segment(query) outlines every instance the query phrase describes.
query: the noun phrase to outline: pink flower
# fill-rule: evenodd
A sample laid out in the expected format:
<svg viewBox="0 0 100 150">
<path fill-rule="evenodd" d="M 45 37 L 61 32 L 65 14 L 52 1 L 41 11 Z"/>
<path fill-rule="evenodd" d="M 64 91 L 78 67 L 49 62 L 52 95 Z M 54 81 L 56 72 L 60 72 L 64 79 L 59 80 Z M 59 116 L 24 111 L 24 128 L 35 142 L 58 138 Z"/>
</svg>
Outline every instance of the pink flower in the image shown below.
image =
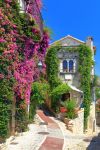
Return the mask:
<svg viewBox="0 0 100 150">
<path fill-rule="evenodd" d="M 2 74 L 0 74 L 0 79 L 3 79 L 4 77 L 4 75 Z"/>
<path fill-rule="evenodd" d="M 2 38 L 0 38 L 0 43 L 2 43 L 6 42 L 6 40 Z"/>
<path fill-rule="evenodd" d="M 5 0 L 5 2 L 10 3 L 13 1 L 11 0 Z"/>
</svg>

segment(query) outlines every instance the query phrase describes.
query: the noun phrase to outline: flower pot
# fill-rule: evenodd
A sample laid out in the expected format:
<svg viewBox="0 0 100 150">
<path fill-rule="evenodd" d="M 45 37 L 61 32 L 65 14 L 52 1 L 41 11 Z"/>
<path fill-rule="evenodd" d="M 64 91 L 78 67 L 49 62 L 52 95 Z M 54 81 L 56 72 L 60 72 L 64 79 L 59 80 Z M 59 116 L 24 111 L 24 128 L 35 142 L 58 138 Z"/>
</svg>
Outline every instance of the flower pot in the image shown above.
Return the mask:
<svg viewBox="0 0 100 150">
<path fill-rule="evenodd" d="M 60 107 L 60 112 L 63 113 L 67 112 L 67 109 L 64 107 Z"/>
</svg>

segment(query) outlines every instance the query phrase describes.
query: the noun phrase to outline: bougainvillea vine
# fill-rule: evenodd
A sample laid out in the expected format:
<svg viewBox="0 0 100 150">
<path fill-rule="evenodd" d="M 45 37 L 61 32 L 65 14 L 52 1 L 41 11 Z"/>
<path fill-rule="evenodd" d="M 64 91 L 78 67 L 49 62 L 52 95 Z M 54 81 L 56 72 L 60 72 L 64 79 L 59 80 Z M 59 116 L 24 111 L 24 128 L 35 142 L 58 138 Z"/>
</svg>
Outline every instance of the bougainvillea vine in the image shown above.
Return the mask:
<svg viewBox="0 0 100 150">
<path fill-rule="evenodd" d="M 0 79 L 5 78 L 9 80 L 12 76 L 16 81 L 13 88 L 15 93 L 23 99 L 25 99 L 28 105 L 30 101 L 31 86 L 32 82 L 38 78 L 40 73 L 38 67 L 37 69 L 37 64 L 39 60 L 41 60 L 43 64 L 43 68 L 42 73 L 45 73 L 46 65 L 45 67 L 44 59 L 49 40 L 49 34 L 44 31 L 42 36 L 41 38 L 41 33 L 39 33 L 39 29 L 35 28 L 35 24 L 34 17 L 31 11 L 30 11 L 30 15 L 24 13 L 20 15 L 20 11 L 18 3 L 16 0 L 5 0 L 0 3 L 1 6 L 0 11 L 0 26 L 1 24 L 0 33 Z M 26 3 L 28 6 L 28 11 L 32 10 L 33 2 L 30 0 Z M 40 0 L 37 2 L 39 6 L 39 9 L 42 5 L 41 1 Z"/>
</svg>

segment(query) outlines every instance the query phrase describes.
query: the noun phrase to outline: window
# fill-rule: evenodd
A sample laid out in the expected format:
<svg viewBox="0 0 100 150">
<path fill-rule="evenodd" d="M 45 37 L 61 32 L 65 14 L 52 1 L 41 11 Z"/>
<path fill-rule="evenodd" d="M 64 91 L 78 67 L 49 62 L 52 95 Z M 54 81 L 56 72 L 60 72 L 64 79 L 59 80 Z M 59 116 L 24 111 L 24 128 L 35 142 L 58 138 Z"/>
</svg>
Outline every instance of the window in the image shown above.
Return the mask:
<svg viewBox="0 0 100 150">
<path fill-rule="evenodd" d="M 69 72 L 73 72 L 73 64 L 74 66 L 73 60 L 70 60 L 69 63 Z"/>
<path fill-rule="evenodd" d="M 63 63 L 63 71 L 66 71 L 67 73 L 68 65 L 68 64 L 66 60 L 64 60 Z"/>
<path fill-rule="evenodd" d="M 76 71 L 76 61 L 73 59 L 66 59 L 68 60 L 63 60 L 60 64 L 60 72 L 67 73 L 75 73 Z"/>
</svg>

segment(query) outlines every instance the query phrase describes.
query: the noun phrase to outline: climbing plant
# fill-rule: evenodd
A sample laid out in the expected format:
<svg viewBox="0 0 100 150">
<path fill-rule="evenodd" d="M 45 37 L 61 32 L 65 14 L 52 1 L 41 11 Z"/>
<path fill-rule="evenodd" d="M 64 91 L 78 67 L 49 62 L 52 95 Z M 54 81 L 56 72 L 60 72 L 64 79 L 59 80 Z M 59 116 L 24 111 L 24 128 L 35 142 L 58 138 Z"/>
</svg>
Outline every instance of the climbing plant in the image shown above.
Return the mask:
<svg viewBox="0 0 100 150">
<path fill-rule="evenodd" d="M 46 66 L 47 74 L 47 78 L 50 85 L 51 89 L 53 89 L 59 85 L 60 84 L 60 80 L 58 79 L 59 67 L 59 60 L 57 56 L 57 52 L 59 51 L 60 47 L 58 46 L 53 46 L 49 48 L 46 56 L 46 64 L 47 68 Z"/>
<path fill-rule="evenodd" d="M 11 100 L 13 97 L 13 90 L 11 88 L 11 82 L 9 82 L 5 79 L 1 79 L 3 80 L 0 80 L 0 139 L 2 136 L 2 140 L 3 139 L 10 134 L 9 133 L 10 129 L 9 131 L 10 124 L 9 123 L 11 122 L 9 122 L 11 118 L 11 106 L 12 102 Z"/>
<path fill-rule="evenodd" d="M 87 126 L 87 121 L 89 114 L 90 110 L 91 98 L 91 70 L 93 61 L 92 58 L 92 53 L 90 48 L 85 45 L 80 45 L 78 49 L 79 49 L 79 69 L 80 77 L 81 87 L 83 91 L 84 95 L 83 108 L 84 106 L 84 127 L 86 130 Z"/>
<path fill-rule="evenodd" d="M 6 80 L 8 84 L 10 81 L 10 86 L 15 96 L 10 98 L 14 103 L 17 96 L 19 97 L 19 100 L 25 100 L 25 103 L 29 104 L 30 102 L 31 86 L 34 80 L 38 79 L 40 74 L 40 72 L 37 66 L 38 61 L 41 60 L 43 64 L 43 68 L 41 72 L 41 74 L 45 74 L 45 72 L 46 66 L 44 61 L 46 50 L 48 46 L 49 38 L 49 34 L 44 30 L 42 31 L 42 35 L 41 33 L 38 26 L 36 24 L 35 18 L 33 14 L 33 7 L 37 6 L 33 4 L 36 2 L 29 2 L 32 0 L 26 0 L 27 8 L 27 13 L 23 12 L 24 13 L 20 13 L 20 7 L 18 1 L 19 0 L 0 0 L 0 83 L 1 81 L 3 84 L 3 79 L 7 79 Z M 41 7 L 41 2 L 42 1 L 38 0 L 37 1 L 39 8 Z M 10 79 L 14 79 L 14 80 L 13 84 L 11 84 Z M 1 96 L 1 90 L 3 89 L 0 89 L 0 96 Z M 12 115 L 14 119 L 14 117 L 16 115 Z M 5 93 L 2 94 L 3 96 Z"/>
<path fill-rule="evenodd" d="M 86 130 L 87 124 L 87 120 L 89 115 L 91 100 L 91 69 L 93 64 L 92 55 L 91 49 L 88 46 L 84 45 L 79 45 L 81 46 L 73 47 L 64 47 L 62 48 L 66 51 L 74 51 L 79 53 L 79 65 L 80 81 L 81 85 L 80 87 L 83 91 L 84 95 L 84 99 L 83 103 L 84 107 L 84 126 Z M 59 85 L 57 81 L 59 81 L 58 77 L 59 69 L 59 60 L 57 56 L 58 51 L 61 50 L 62 46 L 60 45 L 54 45 L 56 46 L 51 46 L 48 51 L 47 54 L 46 58 L 47 70 L 47 77 L 51 87 L 55 92 L 55 88 Z"/>
</svg>

